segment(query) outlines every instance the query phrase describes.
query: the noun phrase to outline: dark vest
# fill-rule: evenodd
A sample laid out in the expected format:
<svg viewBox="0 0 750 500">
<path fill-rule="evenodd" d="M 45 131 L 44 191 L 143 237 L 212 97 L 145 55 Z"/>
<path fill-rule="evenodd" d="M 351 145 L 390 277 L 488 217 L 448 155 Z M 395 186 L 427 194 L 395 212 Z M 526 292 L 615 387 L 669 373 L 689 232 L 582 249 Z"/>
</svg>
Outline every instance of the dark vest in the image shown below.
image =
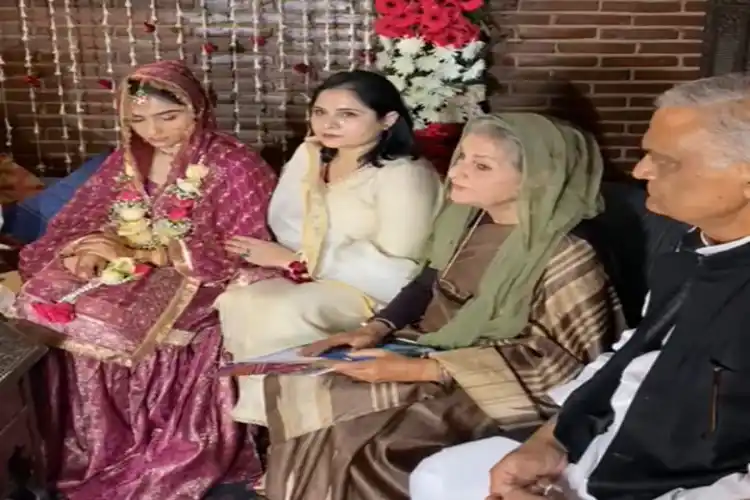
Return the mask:
<svg viewBox="0 0 750 500">
<path fill-rule="evenodd" d="M 700 256 L 692 250 L 697 235 L 691 232 L 679 250 L 659 257 L 652 271 L 650 287 L 651 295 L 649 310 L 633 336 L 594 377 L 571 395 L 559 415 L 555 436 L 569 451 L 569 461 L 576 463 L 596 435 L 605 431 L 612 422 L 611 396 L 619 384 L 623 369 L 637 356 L 661 347 L 661 353 L 643 381 L 616 436 L 589 480 L 588 492 L 599 500 L 649 500 L 678 487 L 691 488 L 709 485 L 725 475 L 746 471 L 750 458 L 750 244 L 709 256 Z M 671 330 L 671 335 L 662 348 L 662 341 Z"/>
</svg>

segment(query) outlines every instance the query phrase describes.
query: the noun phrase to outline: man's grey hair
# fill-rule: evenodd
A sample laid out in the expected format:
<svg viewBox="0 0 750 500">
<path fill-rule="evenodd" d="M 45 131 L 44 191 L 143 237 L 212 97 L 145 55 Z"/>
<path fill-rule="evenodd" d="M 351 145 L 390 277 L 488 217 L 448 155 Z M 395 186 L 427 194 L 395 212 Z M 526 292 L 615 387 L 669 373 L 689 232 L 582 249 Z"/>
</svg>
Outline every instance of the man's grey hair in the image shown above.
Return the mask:
<svg viewBox="0 0 750 500">
<path fill-rule="evenodd" d="M 712 143 L 717 149 L 717 166 L 727 166 L 737 162 L 750 163 L 750 74 L 732 73 L 697 80 L 680 84 L 665 92 L 655 100 L 657 108 L 672 107 L 711 108 L 706 110 L 705 130 L 711 135 Z"/>
</svg>

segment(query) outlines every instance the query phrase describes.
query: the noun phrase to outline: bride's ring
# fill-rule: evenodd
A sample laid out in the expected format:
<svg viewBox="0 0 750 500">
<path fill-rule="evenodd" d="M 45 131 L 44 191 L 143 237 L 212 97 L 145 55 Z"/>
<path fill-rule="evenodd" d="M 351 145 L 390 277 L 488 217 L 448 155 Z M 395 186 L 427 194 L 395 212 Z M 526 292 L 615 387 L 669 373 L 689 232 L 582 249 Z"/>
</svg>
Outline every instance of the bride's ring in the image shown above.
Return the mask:
<svg viewBox="0 0 750 500">
<path fill-rule="evenodd" d="M 240 254 L 240 257 L 245 260 L 248 260 L 251 254 L 251 250 L 247 250 Z"/>
</svg>

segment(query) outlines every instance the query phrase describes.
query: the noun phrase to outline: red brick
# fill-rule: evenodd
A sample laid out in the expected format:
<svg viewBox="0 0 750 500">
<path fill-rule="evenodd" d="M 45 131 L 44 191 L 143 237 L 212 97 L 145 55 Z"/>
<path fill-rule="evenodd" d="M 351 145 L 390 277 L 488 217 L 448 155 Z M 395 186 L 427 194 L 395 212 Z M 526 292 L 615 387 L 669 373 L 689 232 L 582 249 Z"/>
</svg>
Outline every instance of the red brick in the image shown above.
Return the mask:
<svg viewBox="0 0 750 500">
<path fill-rule="evenodd" d="M 546 109 L 549 105 L 549 98 L 545 95 L 532 95 L 510 94 L 512 95 L 497 96 L 492 99 L 493 105 L 500 109 L 511 107 L 517 108 L 518 107 Z"/>
<path fill-rule="evenodd" d="M 685 2 L 684 11 L 689 12 L 705 12 L 707 5 L 707 1 L 703 0 L 687 0 Z"/>
<path fill-rule="evenodd" d="M 492 51 L 503 54 L 512 53 L 524 53 L 549 54 L 556 52 L 556 44 L 553 42 L 525 41 L 514 41 L 503 44 L 498 44 L 496 48 Z"/>
<path fill-rule="evenodd" d="M 692 26 L 702 26 L 704 23 L 704 16 L 692 14 L 662 15 L 656 14 L 658 15 L 640 15 L 634 16 L 633 20 L 635 26 L 675 26 L 679 27 Z"/>
<path fill-rule="evenodd" d="M 491 74 L 502 83 L 514 82 L 522 80 L 525 81 L 548 81 L 551 76 L 551 71 L 546 68 L 508 68 L 495 66 L 489 69 Z"/>
<path fill-rule="evenodd" d="M 602 57 L 602 67 L 629 67 L 633 68 L 642 67 L 670 67 L 677 66 L 679 62 L 678 58 L 675 56 L 632 56 L 628 57 L 612 56 Z"/>
<path fill-rule="evenodd" d="M 584 81 L 591 81 L 595 82 L 602 81 L 621 81 L 630 79 L 631 73 L 630 69 L 613 69 L 593 68 L 591 69 L 555 69 L 551 71 L 551 77 L 557 79 L 563 80 Z"/>
<path fill-rule="evenodd" d="M 633 96 L 629 98 L 629 107 L 633 107 L 636 108 L 640 107 L 653 108 L 654 106 L 654 98 L 652 97 Z"/>
<path fill-rule="evenodd" d="M 701 43 L 692 41 L 676 42 L 640 42 L 638 52 L 645 54 L 693 54 L 700 53 L 701 49 Z"/>
<path fill-rule="evenodd" d="M 627 97 L 607 96 L 588 96 L 586 100 L 598 110 L 605 109 L 619 109 L 624 108 L 627 104 Z M 563 108 L 570 107 L 570 99 L 564 96 L 559 96 L 552 99 L 550 104 L 554 107 L 558 107 Z"/>
<path fill-rule="evenodd" d="M 637 148 L 641 146 L 642 140 L 642 135 L 608 135 L 610 136 L 605 136 L 601 142 L 602 145 L 607 146 L 626 147 Z"/>
<path fill-rule="evenodd" d="M 515 25 L 547 25 L 552 24 L 553 16 L 547 14 L 537 13 L 517 13 L 507 14 L 506 17 L 507 21 Z"/>
<path fill-rule="evenodd" d="M 598 11 L 599 0 L 520 0 L 519 10 L 524 11 L 540 11 L 559 12 L 568 11 L 585 12 Z"/>
<path fill-rule="evenodd" d="M 601 5 L 600 11 L 605 12 L 643 13 L 667 13 L 680 12 L 682 9 L 681 2 L 672 0 L 654 1 L 628 1 L 604 0 Z"/>
<path fill-rule="evenodd" d="M 626 129 L 627 133 L 633 134 L 637 134 L 641 135 L 645 134 L 648 129 L 649 124 L 647 121 L 642 123 L 630 123 L 626 124 Z"/>
<path fill-rule="evenodd" d="M 635 166 L 635 163 L 643 158 L 644 154 L 642 149 L 638 148 L 636 149 L 630 148 L 624 149 L 624 155 L 623 155 L 625 159 L 629 159 L 635 160 L 633 166 Z"/>
<path fill-rule="evenodd" d="M 562 27 L 558 26 L 540 27 L 519 26 L 516 30 L 519 38 L 524 39 L 550 40 L 581 39 L 595 39 L 597 36 L 597 27 Z"/>
<path fill-rule="evenodd" d="M 636 77 L 636 81 L 629 82 L 609 83 L 594 83 L 594 90 L 595 94 L 613 94 L 622 95 L 637 94 L 658 95 L 672 87 L 674 83 L 639 82 Z"/>
<path fill-rule="evenodd" d="M 682 56 L 682 66 L 688 68 L 700 68 L 701 64 L 701 56 Z"/>
<path fill-rule="evenodd" d="M 598 26 L 621 25 L 632 25 L 632 17 L 628 15 L 602 14 L 560 14 L 555 17 L 554 23 L 558 25 L 587 25 Z"/>
<path fill-rule="evenodd" d="M 621 123 L 613 123 L 603 123 L 598 126 L 599 131 L 604 134 L 622 134 L 625 130 L 625 125 Z"/>
<path fill-rule="evenodd" d="M 600 28 L 600 38 L 606 40 L 610 39 L 617 40 L 638 40 L 649 41 L 677 39 L 680 35 L 680 30 L 677 28 Z"/>
<path fill-rule="evenodd" d="M 634 72 L 634 81 L 680 81 L 693 80 L 700 77 L 700 73 L 698 70 L 690 69 L 683 70 L 679 69 L 636 69 Z"/>
<path fill-rule="evenodd" d="M 606 160 L 610 161 L 614 161 L 622 157 L 622 149 L 620 148 L 606 147 L 602 147 L 601 150 L 602 154 Z"/>
<path fill-rule="evenodd" d="M 704 30 L 701 28 L 692 28 L 684 27 L 679 29 L 680 38 L 686 40 L 697 40 L 702 41 L 704 36 Z"/>
<path fill-rule="evenodd" d="M 617 122 L 630 121 L 640 121 L 649 120 L 653 114 L 653 110 L 631 109 L 623 109 L 621 110 L 603 110 L 599 112 L 599 116 L 602 121 L 613 121 Z"/>
<path fill-rule="evenodd" d="M 597 57 L 589 56 L 567 56 L 555 54 L 556 55 L 528 55 L 523 54 L 513 56 L 518 67 L 527 67 L 531 66 L 536 67 L 592 67 L 597 66 L 599 62 Z"/>
<path fill-rule="evenodd" d="M 636 43 L 600 42 L 593 42 L 561 42 L 556 45 L 559 52 L 564 53 L 593 54 L 633 54 L 636 50 Z"/>
</svg>

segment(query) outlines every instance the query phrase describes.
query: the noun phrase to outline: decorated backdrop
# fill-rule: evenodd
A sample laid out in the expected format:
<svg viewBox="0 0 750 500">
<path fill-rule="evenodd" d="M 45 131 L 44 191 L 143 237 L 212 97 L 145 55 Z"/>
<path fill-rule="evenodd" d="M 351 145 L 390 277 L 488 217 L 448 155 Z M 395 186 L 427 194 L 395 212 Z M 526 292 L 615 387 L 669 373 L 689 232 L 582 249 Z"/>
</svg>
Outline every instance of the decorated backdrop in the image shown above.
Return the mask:
<svg viewBox="0 0 750 500">
<path fill-rule="evenodd" d="M 114 110 L 116 83 L 136 65 L 160 59 L 181 58 L 189 61 L 215 97 L 221 126 L 254 147 L 279 154 L 282 160 L 304 130 L 308 99 L 315 84 L 333 72 L 357 68 L 380 70 L 393 81 L 412 110 L 428 157 L 443 158 L 460 130 L 460 124 L 479 111 L 484 98 L 485 40 L 484 0 L 102 0 L 98 2 L 77 0 L 14 0 L 18 6 L 0 20 L 0 143 L 19 163 L 46 175 L 61 175 L 76 168 L 87 156 L 117 144 L 118 133 Z"/>
</svg>

